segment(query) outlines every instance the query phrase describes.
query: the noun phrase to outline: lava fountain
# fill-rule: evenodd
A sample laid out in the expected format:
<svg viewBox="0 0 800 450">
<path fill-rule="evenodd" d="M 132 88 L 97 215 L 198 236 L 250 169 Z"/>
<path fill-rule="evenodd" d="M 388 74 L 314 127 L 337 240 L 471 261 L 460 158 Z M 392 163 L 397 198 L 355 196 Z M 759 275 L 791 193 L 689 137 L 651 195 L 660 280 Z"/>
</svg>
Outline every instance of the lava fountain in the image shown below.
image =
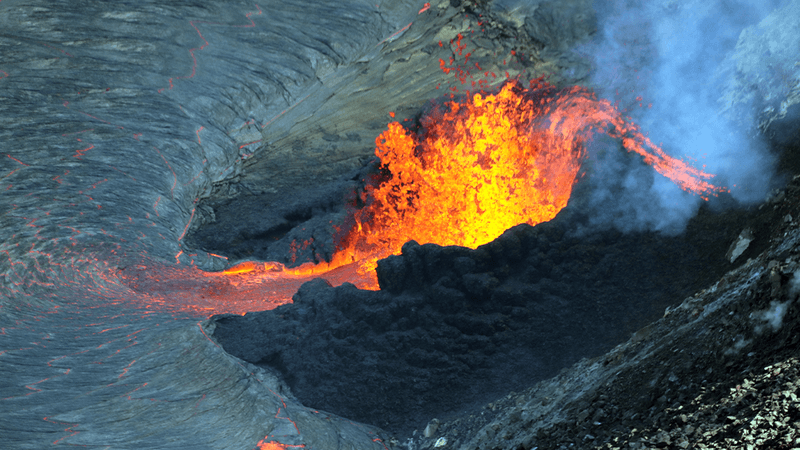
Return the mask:
<svg viewBox="0 0 800 450">
<path fill-rule="evenodd" d="M 353 223 L 333 261 L 359 262 L 362 266 L 373 267 L 377 259 L 398 253 L 405 242 L 414 240 L 421 244 L 458 245 L 473 248 L 492 241 L 508 229 L 521 223 L 533 225 L 550 220 L 567 204 L 586 152 L 584 143 L 595 133 L 603 133 L 622 140 L 625 150 L 638 154 L 659 173 L 671 179 L 685 190 L 707 197 L 725 189 L 709 184 L 712 176 L 668 155 L 655 145 L 606 100 L 599 100 L 587 89 L 579 87 L 559 89 L 537 78 L 526 88 L 516 80 L 508 81 L 496 94 L 478 92 L 460 101 L 452 100 L 437 106 L 421 119 L 421 128 L 415 135 L 395 121 L 376 140 L 376 153 L 388 178 L 376 186 L 367 186 L 364 201 L 367 205 L 353 214 Z"/>
<path fill-rule="evenodd" d="M 558 88 L 538 79 L 530 82 L 527 87 L 517 80 L 507 81 L 497 93 L 478 92 L 458 100 L 454 97 L 434 107 L 420 119 L 420 128 L 414 132 L 393 121 L 376 140 L 376 154 L 381 160 L 381 173 L 367 186 L 360 199 L 363 206 L 354 210 L 339 232 L 337 249 L 330 261 L 316 264 L 309 262 L 290 269 L 276 262 L 260 263 L 247 261 L 220 273 L 205 273 L 204 277 L 225 277 L 225 283 L 252 294 L 258 285 L 265 288 L 265 306 L 272 307 L 289 301 L 289 296 L 304 282 L 317 277 L 325 278 L 334 285 L 350 282 L 363 289 L 379 289 L 375 271 L 377 260 L 400 252 L 402 245 L 412 239 L 421 244 L 456 245 L 474 248 L 494 240 L 506 230 L 521 223 L 533 225 L 553 219 L 567 204 L 586 155 L 585 143 L 599 132 L 620 140 L 627 151 L 640 155 L 644 162 L 685 190 L 706 198 L 726 190 L 709 182 L 713 176 L 668 155 L 651 141 L 607 100 L 598 99 L 590 90 L 580 87 Z M 270 290 L 269 286 L 282 286 L 279 290 Z"/>
</svg>

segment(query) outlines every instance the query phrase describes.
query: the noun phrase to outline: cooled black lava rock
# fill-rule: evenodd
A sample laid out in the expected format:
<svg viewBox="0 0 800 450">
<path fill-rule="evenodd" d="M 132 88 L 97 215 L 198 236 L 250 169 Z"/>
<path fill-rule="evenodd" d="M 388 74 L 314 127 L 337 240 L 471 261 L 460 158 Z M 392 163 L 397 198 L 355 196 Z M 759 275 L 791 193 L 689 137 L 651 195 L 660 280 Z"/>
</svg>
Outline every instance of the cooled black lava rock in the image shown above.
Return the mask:
<svg viewBox="0 0 800 450">
<path fill-rule="evenodd" d="M 362 291 L 349 284 L 333 287 L 321 279 L 304 284 L 295 296 L 293 304 L 242 316 L 217 316 L 214 336 L 228 352 L 254 364 L 279 371 L 302 404 L 376 425 L 405 438 L 433 417 L 444 418 L 533 384 L 584 357 L 598 355 L 625 339 L 639 327 L 660 316 L 672 300 L 681 299 L 725 270 L 724 252 L 738 229 L 734 222 L 707 233 L 707 213 L 694 221 L 685 235 L 670 238 L 653 233 L 598 232 L 590 236 L 569 236 L 567 223 L 576 219 L 567 210 L 553 221 L 533 227 L 521 224 L 494 241 L 475 250 L 409 242 L 400 254 L 378 262 L 378 276 L 382 291 Z"/>
<path fill-rule="evenodd" d="M 557 346 L 559 339 L 547 339 L 554 329 L 532 314 L 532 310 L 507 303 L 470 298 L 457 289 L 438 283 L 425 292 L 394 295 L 387 292 L 362 291 L 349 284 L 333 288 L 323 279 L 304 284 L 295 296 L 293 304 L 281 306 L 274 311 L 218 318 L 215 336 L 231 353 L 253 363 L 279 370 L 303 404 L 381 426 L 398 433 L 408 433 L 431 414 L 453 413 L 489 398 L 487 394 L 500 392 L 510 381 L 516 385 L 551 375 L 552 367 L 560 367 L 567 362 L 541 349 L 541 345 Z M 560 298 L 543 295 L 537 302 L 541 310 L 560 310 Z M 574 338 L 567 336 L 562 341 L 569 347 L 575 347 Z M 505 370 L 517 374 L 510 378 Z"/>
</svg>

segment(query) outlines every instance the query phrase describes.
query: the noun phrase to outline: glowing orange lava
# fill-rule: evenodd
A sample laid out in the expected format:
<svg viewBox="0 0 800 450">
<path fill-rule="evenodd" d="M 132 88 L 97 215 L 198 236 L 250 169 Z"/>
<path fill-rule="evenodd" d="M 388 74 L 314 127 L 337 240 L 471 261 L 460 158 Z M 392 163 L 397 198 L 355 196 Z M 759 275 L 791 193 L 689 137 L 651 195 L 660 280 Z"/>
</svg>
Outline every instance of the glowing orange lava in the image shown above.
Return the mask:
<svg viewBox="0 0 800 450">
<path fill-rule="evenodd" d="M 495 239 L 507 229 L 521 223 L 535 224 L 552 219 L 566 205 L 581 163 L 583 150 L 575 130 L 554 133 L 537 126 L 545 112 L 535 96 L 526 96 L 519 84 L 509 83 L 497 94 L 476 93 L 461 103 L 454 101 L 447 102 L 422 119 L 423 135 L 414 137 L 398 123 L 391 123 L 388 130 L 378 137 L 376 153 L 392 178 L 378 187 L 368 187 L 369 205 L 356 213 L 355 250 L 363 252 L 396 253 L 403 244 L 412 239 L 421 244 L 458 245 L 474 248 Z"/>
<path fill-rule="evenodd" d="M 535 79 L 527 90 L 517 81 L 510 81 L 496 94 L 476 93 L 459 102 L 454 100 L 442 104 L 421 119 L 421 132 L 415 135 L 394 121 L 376 140 L 376 154 L 391 177 L 378 186 L 367 186 L 366 206 L 354 214 L 355 223 L 338 251 L 348 256 L 339 260 L 357 261 L 364 267 L 374 267 L 376 260 L 399 252 L 405 241 L 414 240 L 421 244 L 458 245 L 473 248 L 492 241 L 509 228 L 521 223 L 533 225 L 550 220 L 567 204 L 585 154 L 584 142 L 598 131 L 620 139 L 627 150 L 643 156 L 644 161 L 685 189 L 703 195 L 713 195 L 722 190 L 707 182 L 712 176 L 669 156 L 656 146 L 606 100 L 599 100 L 588 90 L 578 87 L 559 89 Z"/>
<path fill-rule="evenodd" d="M 403 243 L 414 240 L 421 244 L 458 245 L 473 248 L 492 241 L 509 228 L 521 223 L 536 224 L 553 219 L 567 204 L 586 153 L 585 142 L 600 132 L 620 140 L 626 150 L 642 156 L 644 162 L 685 190 L 707 197 L 724 190 L 709 183 L 712 176 L 668 155 L 654 144 L 606 100 L 599 100 L 587 89 L 579 87 L 559 89 L 540 80 L 531 81 L 527 88 L 515 80 L 507 81 L 497 93 L 476 92 L 460 100 L 452 99 L 435 107 L 421 119 L 419 131 L 413 133 L 394 121 L 376 140 L 376 154 L 381 160 L 382 180 L 368 185 L 361 199 L 365 206 L 355 211 L 343 232 L 331 261 L 288 268 L 282 264 L 247 261 L 221 272 L 189 277 L 206 279 L 199 291 L 222 290 L 229 299 L 244 302 L 228 312 L 253 310 L 252 295 L 261 298 L 263 310 L 288 301 L 301 284 L 317 277 L 325 278 L 334 285 L 350 282 L 363 289 L 378 289 L 375 271 L 377 260 L 400 252 Z"/>
<path fill-rule="evenodd" d="M 299 448 L 306 447 L 303 445 L 294 445 L 290 446 L 272 441 L 268 441 L 266 437 L 257 443 L 256 450 L 286 450 L 290 447 L 301 447 Z"/>
</svg>

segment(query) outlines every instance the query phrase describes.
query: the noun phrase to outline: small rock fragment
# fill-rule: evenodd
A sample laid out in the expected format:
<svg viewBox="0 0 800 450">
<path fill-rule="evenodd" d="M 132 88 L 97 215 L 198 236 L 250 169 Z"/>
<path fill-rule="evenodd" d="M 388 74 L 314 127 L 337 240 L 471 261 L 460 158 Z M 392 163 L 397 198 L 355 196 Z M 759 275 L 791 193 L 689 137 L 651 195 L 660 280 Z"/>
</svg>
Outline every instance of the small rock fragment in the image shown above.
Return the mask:
<svg viewBox="0 0 800 450">
<path fill-rule="evenodd" d="M 433 437 L 438 429 L 440 422 L 438 419 L 434 418 L 427 425 L 423 433 L 426 438 L 430 438 Z"/>
<path fill-rule="evenodd" d="M 737 239 L 730 247 L 726 254 L 726 258 L 732 263 L 742 254 L 746 251 L 750 244 L 754 239 L 752 231 L 750 228 L 745 228 L 739 235 Z"/>
</svg>

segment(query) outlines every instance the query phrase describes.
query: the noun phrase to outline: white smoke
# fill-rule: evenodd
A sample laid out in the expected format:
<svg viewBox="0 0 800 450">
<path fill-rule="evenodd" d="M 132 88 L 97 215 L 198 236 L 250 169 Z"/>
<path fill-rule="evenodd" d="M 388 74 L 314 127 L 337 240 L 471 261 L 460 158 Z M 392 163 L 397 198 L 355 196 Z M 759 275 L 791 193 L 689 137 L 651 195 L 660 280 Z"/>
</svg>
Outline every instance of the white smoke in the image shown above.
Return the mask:
<svg viewBox="0 0 800 450">
<path fill-rule="evenodd" d="M 578 50 L 594 57 L 596 67 L 593 84 L 599 95 L 617 103 L 652 140 L 672 156 L 691 162 L 694 166 L 716 175 L 712 182 L 730 189 L 730 194 L 737 202 L 748 203 L 762 200 L 773 184 L 775 161 L 755 131 L 755 125 L 731 121 L 732 115 L 722 115 L 723 106 L 720 101 L 735 72 L 723 68 L 731 65 L 730 56 L 743 29 L 757 23 L 782 2 L 770 0 L 724 0 L 648 1 L 604 0 L 595 3 L 599 30 L 593 41 Z M 682 191 L 667 179 L 657 174 L 649 175 L 627 162 L 633 156 L 620 154 L 621 150 L 605 140 L 597 139 L 590 149 L 593 167 L 593 201 L 599 213 L 594 219 L 597 223 L 612 224 L 623 231 L 640 230 L 658 230 L 669 233 L 680 233 L 703 201 L 701 198 Z M 755 117 L 753 113 L 736 117 Z"/>
<path fill-rule="evenodd" d="M 771 327 L 772 331 L 778 331 L 782 325 L 783 319 L 788 309 L 789 301 L 783 302 L 771 301 L 769 309 L 756 313 L 759 319 L 767 323 Z M 760 334 L 763 330 L 763 326 L 756 326 L 756 332 Z"/>
</svg>

